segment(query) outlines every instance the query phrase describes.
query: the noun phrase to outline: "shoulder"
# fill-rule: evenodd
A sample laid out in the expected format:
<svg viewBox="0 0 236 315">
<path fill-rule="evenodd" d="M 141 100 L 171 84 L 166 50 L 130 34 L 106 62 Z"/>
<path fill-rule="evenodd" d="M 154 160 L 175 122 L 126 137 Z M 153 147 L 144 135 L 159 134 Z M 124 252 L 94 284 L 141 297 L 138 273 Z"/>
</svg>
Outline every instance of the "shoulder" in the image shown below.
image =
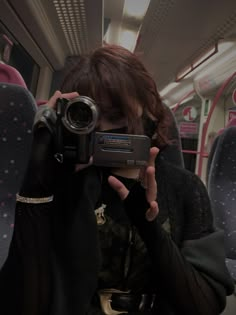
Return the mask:
<svg viewBox="0 0 236 315">
<path fill-rule="evenodd" d="M 205 186 L 199 177 L 195 174 L 182 167 L 178 166 L 175 165 L 161 158 L 157 158 L 156 163 L 156 176 L 158 180 L 161 177 L 167 182 L 175 186 L 177 185 L 178 187 L 182 186 L 183 189 L 185 186 L 187 189 L 186 184 L 187 184 L 191 186 L 200 187 L 206 187 Z"/>
<path fill-rule="evenodd" d="M 205 185 L 199 177 L 195 174 L 183 168 L 174 165 L 163 160 L 157 161 L 156 173 L 156 177 L 158 186 L 163 186 L 168 194 L 170 199 L 174 197 L 178 202 L 178 206 L 180 204 L 186 208 L 192 211 L 199 211 L 199 208 L 207 210 L 211 209 L 209 196 Z"/>
<path fill-rule="evenodd" d="M 168 210 L 175 227 L 175 231 L 180 230 L 182 240 L 195 239 L 213 232 L 213 220 L 209 196 L 205 186 L 199 177 L 195 174 L 183 168 L 176 166 L 161 159 L 157 159 L 156 175 L 158 188 L 161 204 L 168 205 Z M 165 203 L 167 198 L 167 204 Z"/>
</svg>

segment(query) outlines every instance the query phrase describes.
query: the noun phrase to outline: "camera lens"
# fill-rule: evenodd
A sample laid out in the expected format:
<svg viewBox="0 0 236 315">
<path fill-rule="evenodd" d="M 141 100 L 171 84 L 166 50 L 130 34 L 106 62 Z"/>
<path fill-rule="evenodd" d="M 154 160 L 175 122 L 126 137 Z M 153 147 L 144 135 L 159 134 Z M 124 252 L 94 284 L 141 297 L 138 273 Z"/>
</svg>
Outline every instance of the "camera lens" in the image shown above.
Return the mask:
<svg viewBox="0 0 236 315">
<path fill-rule="evenodd" d="M 91 108 L 86 104 L 81 102 L 78 102 L 74 103 L 69 107 L 67 112 L 68 118 L 69 123 L 76 128 L 85 128 L 89 126 L 93 120 L 93 114 Z"/>
<path fill-rule="evenodd" d="M 93 131 L 96 125 L 98 117 L 98 109 L 95 102 L 90 98 L 86 96 L 78 96 L 78 97 L 68 101 L 65 107 L 64 117 L 62 119 L 64 126 L 71 132 L 77 134 L 87 134 Z"/>
</svg>

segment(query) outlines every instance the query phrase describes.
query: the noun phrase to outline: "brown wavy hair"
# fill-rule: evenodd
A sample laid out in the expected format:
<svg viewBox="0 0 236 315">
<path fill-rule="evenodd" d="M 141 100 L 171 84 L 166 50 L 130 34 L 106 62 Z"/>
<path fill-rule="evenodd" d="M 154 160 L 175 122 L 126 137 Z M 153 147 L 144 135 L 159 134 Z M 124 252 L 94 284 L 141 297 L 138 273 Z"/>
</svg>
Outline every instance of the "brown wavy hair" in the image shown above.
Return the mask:
<svg viewBox="0 0 236 315">
<path fill-rule="evenodd" d="M 137 109 L 139 105 L 145 114 L 151 114 L 152 118 L 156 121 L 156 127 L 155 138 L 152 144 L 162 148 L 168 143 L 167 136 L 167 124 L 165 109 L 162 103 L 154 81 L 142 63 L 135 54 L 122 47 L 114 45 L 107 45 L 97 49 L 88 55 L 79 57 L 78 63 L 69 71 L 64 80 L 61 89 L 62 92 L 69 92 L 76 91 L 81 95 L 85 95 L 90 97 L 95 100 L 99 108 L 100 113 L 103 117 L 111 122 L 115 122 L 119 120 L 125 119 L 127 123 L 129 133 L 138 133 L 143 132 L 143 124 Z"/>
</svg>

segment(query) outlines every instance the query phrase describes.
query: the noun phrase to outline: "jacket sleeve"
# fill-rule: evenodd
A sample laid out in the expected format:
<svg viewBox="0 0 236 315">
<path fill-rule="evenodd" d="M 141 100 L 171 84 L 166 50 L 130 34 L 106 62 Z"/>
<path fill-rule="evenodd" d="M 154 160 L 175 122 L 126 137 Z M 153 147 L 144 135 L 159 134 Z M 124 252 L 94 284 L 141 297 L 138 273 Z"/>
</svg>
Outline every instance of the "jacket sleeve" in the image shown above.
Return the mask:
<svg viewBox="0 0 236 315">
<path fill-rule="evenodd" d="M 184 232 L 185 236 L 181 248 L 176 245 L 169 235 L 162 227 L 158 219 L 151 222 L 145 220 L 144 214 L 148 207 L 145 196 L 145 190 L 137 184 L 131 191 L 128 197 L 125 201 L 125 207 L 132 222 L 137 226 L 138 230 L 146 245 L 152 260 L 155 266 L 157 286 L 170 305 L 180 314 L 203 315 L 217 315 L 225 308 L 226 300 L 226 295 L 233 292 L 233 283 L 226 268 L 223 244 L 223 234 L 213 229 L 210 205 L 207 194 L 201 181 L 196 178 L 186 178 L 190 181 L 185 183 L 189 191 L 184 193 L 186 199 L 183 204 L 184 210 L 187 214 L 185 218 L 187 227 Z M 205 204 L 203 200 L 208 200 Z M 135 209 L 135 213 L 131 210 Z"/>
<path fill-rule="evenodd" d="M 4 314 L 9 315 L 17 314 L 21 315 L 40 314 L 47 313 L 49 305 L 49 293 L 51 290 L 51 283 L 49 266 L 50 248 L 50 237 L 49 218 L 50 204 L 33 205 L 29 204 L 23 204 L 18 202 L 16 206 L 14 231 L 7 259 L 0 272 L 0 284 L 1 310 Z"/>
<path fill-rule="evenodd" d="M 86 314 L 89 304 L 97 286 L 97 276 L 100 266 L 100 252 L 98 244 L 97 225 L 94 210 L 101 188 L 100 177 L 96 169 L 89 169 L 68 176 L 69 180 L 64 182 L 60 189 L 61 195 L 58 191 L 53 202 L 41 204 L 16 203 L 16 210 L 14 231 L 7 260 L 0 272 L 0 305 L 4 315 L 41 315 L 46 314 L 57 315 Z M 80 173 L 84 173 L 88 171 L 90 175 L 85 181 L 80 181 Z M 81 196 L 76 195 L 75 191 L 80 191 Z"/>
</svg>

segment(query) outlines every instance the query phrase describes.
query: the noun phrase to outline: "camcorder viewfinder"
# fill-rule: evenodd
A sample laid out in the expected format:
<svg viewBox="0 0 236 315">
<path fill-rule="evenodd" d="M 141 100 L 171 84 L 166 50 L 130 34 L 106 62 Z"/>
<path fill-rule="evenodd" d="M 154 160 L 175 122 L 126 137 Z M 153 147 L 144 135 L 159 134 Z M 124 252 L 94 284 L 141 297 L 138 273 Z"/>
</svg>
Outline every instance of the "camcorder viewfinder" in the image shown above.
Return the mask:
<svg viewBox="0 0 236 315">
<path fill-rule="evenodd" d="M 145 166 L 149 158 L 149 152 L 151 144 L 150 137 L 143 135 L 138 135 L 102 132 L 95 131 L 99 115 L 99 111 L 95 102 L 90 98 L 86 96 L 80 96 L 71 100 L 63 99 L 58 99 L 56 105 L 56 124 L 55 147 L 55 158 L 61 163 L 68 162 L 78 164 L 88 164 L 91 156 L 95 165 L 109 167 L 136 167 Z"/>
</svg>

